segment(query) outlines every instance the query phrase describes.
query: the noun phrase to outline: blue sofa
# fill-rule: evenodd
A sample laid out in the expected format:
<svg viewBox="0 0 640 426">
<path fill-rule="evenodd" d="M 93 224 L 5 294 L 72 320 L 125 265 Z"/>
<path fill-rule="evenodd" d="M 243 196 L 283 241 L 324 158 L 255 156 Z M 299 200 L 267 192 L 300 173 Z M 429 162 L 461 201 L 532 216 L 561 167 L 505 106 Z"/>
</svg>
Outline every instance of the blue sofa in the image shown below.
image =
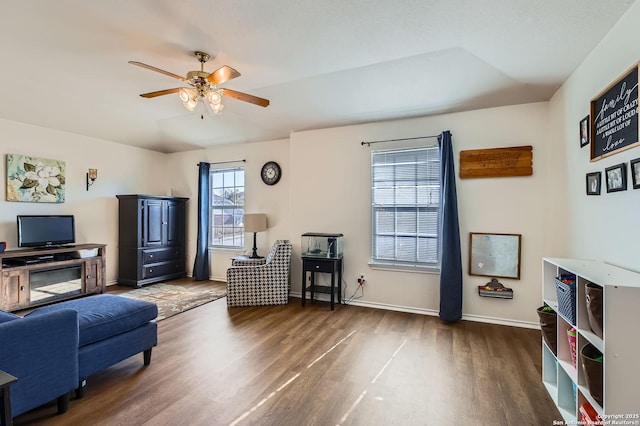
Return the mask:
<svg viewBox="0 0 640 426">
<path fill-rule="evenodd" d="M 12 314 L 0 311 L 0 369 L 16 377 L 18 381 L 11 386 L 11 399 L 12 417 L 58 398 L 58 413 L 64 413 L 68 406 L 69 392 L 75 389 L 77 398 L 81 398 L 84 393 L 88 377 L 95 373 L 138 353 L 144 353 L 144 365 L 150 365 L 152 347 L 157 345 L 157 323 L 153 322 L 158 312 L 156 304 L 114 295 L 102 294 L 58 303 L 38 308 L 22 318 Z"/>
<path fill-rule="evenodd" d="M 70 310 L 61 310 L 30 318 L 21 318 L 12 314 L 0 311 L 0 369 L 18 378 L 18 381 L 11 386 L 11 403 L 12 415 L 16 416 L 57 398 L 59 414 L 67 410 L 70 392 L 78 386 L 78 345 L 79 337 L 77 312 Z"/>
</svg>

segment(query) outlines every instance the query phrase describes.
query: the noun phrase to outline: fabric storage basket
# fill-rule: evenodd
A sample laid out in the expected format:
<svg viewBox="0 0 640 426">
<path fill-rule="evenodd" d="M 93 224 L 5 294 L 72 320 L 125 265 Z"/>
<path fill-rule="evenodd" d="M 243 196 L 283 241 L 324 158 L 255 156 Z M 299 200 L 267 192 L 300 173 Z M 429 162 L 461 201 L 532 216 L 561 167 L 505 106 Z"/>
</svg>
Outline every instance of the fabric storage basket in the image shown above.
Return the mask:
<svg viewBox="0 0 640 426">
<path fill-rule="evenodd" d="M 545 305 L 537 309 L 541 330 L 542 336 L 546 344 L 555 356 L 557 356 L 557 331 L 556 327 L 557 321 L 557 313 L 547 306 Z"/>
<path fill-rule="evenodd" d="M 590 343 L 582 347 L 580 355 L 581 362 L 589 392 L 595 401 L 601 406 L 603 406 L 603 355 L 595 346 Z"/>
<path fill-rule="evenodd" d="M 572 325 L 576 325 L 576 295 L 575 276 L 563 276 L 556 279 L 556 285 L 559 313 L 567 319 Z"/>
<path fill-rule="evenodd" d="M 603 288 L 593 283 L 588 283 L 585 287 L 587 311 L 590 327 L 595 334 L 602 339 L 603 337 Z"/>
</svg>

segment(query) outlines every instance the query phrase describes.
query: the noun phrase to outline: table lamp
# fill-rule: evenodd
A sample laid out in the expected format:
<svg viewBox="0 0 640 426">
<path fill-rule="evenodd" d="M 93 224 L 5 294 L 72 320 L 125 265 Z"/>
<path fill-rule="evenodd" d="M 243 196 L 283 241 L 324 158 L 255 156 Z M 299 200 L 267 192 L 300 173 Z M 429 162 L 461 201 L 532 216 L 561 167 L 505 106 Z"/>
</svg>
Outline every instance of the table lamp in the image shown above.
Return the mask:
<svg viewBox="0 0 640 426">
<path fill-rule="evenodd" d="M 253 248 L 252 255 L 248 257 L 255 259 L 259 259 L 263 257 L 257 254 L 257 250 L 256 237 L 257 232 L 264 232 L 267 228 L 267 218 L 266 214 L 244 214 L 244 224 L 245 232 L 253 232 Z"/>
</svg>

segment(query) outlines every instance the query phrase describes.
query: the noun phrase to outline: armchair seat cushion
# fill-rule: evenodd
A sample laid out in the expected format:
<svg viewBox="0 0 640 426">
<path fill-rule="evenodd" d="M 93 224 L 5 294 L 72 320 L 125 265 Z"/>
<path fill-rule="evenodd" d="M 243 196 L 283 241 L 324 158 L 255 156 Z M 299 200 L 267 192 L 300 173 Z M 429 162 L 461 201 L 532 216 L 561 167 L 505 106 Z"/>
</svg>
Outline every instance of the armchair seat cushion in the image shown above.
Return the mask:
<svg viewBox="0 0 640 426">
<path fill-rule="evenodd" d="M 148 323 L 157 317 L 157 304 L 113 295 L 103 294 L 64 302 L 40 308 L 28 315 L 38 315 L 63 309 L 72 309 L 79 313 L 79 348 L 138 328 Z"/>
</svg>

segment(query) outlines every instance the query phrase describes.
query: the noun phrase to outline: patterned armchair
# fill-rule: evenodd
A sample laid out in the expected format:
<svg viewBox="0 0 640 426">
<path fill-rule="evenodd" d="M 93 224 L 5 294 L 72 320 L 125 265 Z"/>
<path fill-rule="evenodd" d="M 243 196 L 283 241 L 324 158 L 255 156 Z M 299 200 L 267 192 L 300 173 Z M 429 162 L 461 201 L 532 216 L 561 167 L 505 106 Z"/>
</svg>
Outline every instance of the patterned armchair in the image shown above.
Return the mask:
<svg viewBox="0 0 640 426">
<path fill-rule="evenodd" d="M 227 306 L 254 306 L 288 304 L 289 275 L 292 246 L 289 240 L 277 240 L 265 259 L 234 260 L 232 266 L 227 269 Z"/>
</svg>

